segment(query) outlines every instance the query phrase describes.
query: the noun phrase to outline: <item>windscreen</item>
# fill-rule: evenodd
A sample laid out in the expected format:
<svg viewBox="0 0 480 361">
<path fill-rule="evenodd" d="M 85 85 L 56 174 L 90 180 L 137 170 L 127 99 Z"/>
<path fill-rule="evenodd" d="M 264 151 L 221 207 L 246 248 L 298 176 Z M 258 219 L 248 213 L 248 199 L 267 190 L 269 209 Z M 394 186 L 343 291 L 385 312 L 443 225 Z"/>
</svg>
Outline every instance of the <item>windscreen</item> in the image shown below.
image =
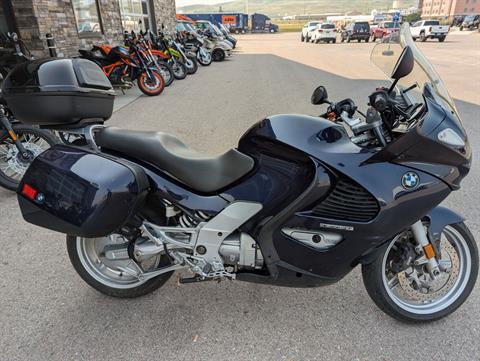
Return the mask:
<svg viewBox="0 0 480 361">
<path fill-rule="evenodd" d="M 366 22 L 363 22 L 359 23 L 355 23 L 354 28 L 354 30 L 358 31 L 362 31 L 367 32 L 369 31 L 369 24 Z"/>
<path fill-rule="evenodd" d="M 398 60 L 404 48 L 408 46 L 411 48 L 415 62 L 413 70 L 409 75 L 399 80 L 397 86 L 400 90 L 408 88 L 415 84 L 418 86 L 408 93 L 415 96 L 417 102 L 423 102 L 422 94 L 425 84 L 429 83 L 434 92 L 451 111 L 460 119 L 453 100 L 449 94 L 443 82 L 431 64 L 427 59 L 420 51 L 413 40 L 410 31 L 409 23 L 403 24 L 399 33 L 395 33 L 385 39 L 387 42 L 377 44 L 374 48 L 371 55 L 371 60 L 384 74 L 390 78 Z"/>
<path fill-rule="evenodd" d="M 322 24 L 321 27 L 323 29 L 335 29 L 335 25 L 331 24 Z"/>
</svg>

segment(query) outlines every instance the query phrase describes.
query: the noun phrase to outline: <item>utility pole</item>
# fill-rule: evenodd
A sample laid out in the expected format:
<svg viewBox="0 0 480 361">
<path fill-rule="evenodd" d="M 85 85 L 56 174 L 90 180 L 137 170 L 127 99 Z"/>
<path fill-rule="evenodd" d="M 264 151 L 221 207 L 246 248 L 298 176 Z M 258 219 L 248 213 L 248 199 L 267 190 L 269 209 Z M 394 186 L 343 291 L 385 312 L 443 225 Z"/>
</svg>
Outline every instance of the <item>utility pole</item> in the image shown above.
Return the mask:
<svg viewBox="0 0 480 361">
<path fill-rule="evenodd" d="M 245 0 L 245 12 L 248 16 L 249 12 L 249 0 Z"/>
</svg>

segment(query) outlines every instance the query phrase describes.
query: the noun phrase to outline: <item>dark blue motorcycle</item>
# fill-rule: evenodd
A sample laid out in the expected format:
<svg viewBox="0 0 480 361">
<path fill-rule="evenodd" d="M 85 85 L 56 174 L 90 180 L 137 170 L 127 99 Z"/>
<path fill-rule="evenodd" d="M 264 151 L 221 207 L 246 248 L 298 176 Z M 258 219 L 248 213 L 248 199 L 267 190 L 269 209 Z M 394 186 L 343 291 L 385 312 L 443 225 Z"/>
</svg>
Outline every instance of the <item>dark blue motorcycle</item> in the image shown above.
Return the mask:
<svg viewBox="0 0 480 361">
<path fill-rule="evenodd" d="M 406 25 L 395 42 L 377 44 L 371 58 L 394 81 L 389 88 L 378 88 L 370 95 L 368 111 L 362 113 L 351 99 L 331 103 L 324 87 L 318 87 L 312 97 L 313 104 L 328 104 L 327 112 L 321 116 L 279 115 L 269 117 L 252 126 L 242 137 L 237 148 L 215 157 L 198 154 L 172 135 L 107 128 L 102 124 L 111 115 L 114 97 L 109 82 L 98 67 L 84 59 L 69 59 L 36 61 L 10 74 L 3 85 L 6 100 L 19 119 L 46 127 L 84 135 L 90 148 L 58 145 L 37 157 L 21 181 L 18 198 L 23 216 L 28 222 L 67 234 L 67 247 L 73 267 L 88 284 L 105 294 L 118 297 L 134 297 L 144 295 L 161 287 L 176 269 L 189 269 L 194 277 L 180 279 L 183 283 L 228 279 L 295 287 L 316 287 L 336 283 L 357 266 L 361 264 L 365 286 L 374 302 L 385 312 L 399 320 L 417 322 L 436 320 L 453 312 L 466 300 L 475 284 L 478 270 L 478 254 L 475 241 L 460 215 L 439 205 L 452 191 L 457 190 L 470 169 L 472 153 L 465 130 L 452 100 L 436 72 L 417 48 Z"/>
</svg>

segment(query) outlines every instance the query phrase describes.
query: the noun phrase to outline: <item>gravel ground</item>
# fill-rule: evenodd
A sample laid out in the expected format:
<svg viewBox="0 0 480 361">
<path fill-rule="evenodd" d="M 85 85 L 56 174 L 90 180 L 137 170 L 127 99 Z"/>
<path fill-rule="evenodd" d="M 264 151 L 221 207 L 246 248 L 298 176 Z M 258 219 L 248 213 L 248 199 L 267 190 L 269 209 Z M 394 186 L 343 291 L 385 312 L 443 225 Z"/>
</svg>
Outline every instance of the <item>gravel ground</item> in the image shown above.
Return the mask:
<svg viewBox="0 0 480 361">
<path fill-rule="evenodd" d="M 3 230 L 0 243 L 0 360 L 7 360 L 270 360 L 401 360 L 424 359 L 449 360 L 478 360 L 480 353 L 480 292 L 478 286 L 465 305 L 448 318 L 427 325 L 410 325 L 399 323 L 381 312 L 367 296 L 358 268 L 336 285 L 320 289 L 290 289 L 236 282 L 208 283 L 177 286 L 174 276 L 161 290 L 142 298 L 131 300 L 112 299 L 97 293 L 82 281 L 69 264 L 63 235 L 29 225 L 22 220 L 13 194 L 0 190 L 0 224 Z M 301 44 L 296 34 L 241 36 L 239 50 L 231 60 L 204 68 L 187 80 L 177 82 L 160 97 L 152 98 L 141 97 L 115 114 L 109 124 L 132 129 L 157 130 L 173 133 L 198 150 L 215 153 L 235 146 L 238 139 L 247 128 L 266 115 L 278 113 L 320 114 L 321 110 L 309 104 L 311 91 L 318 83 L 326 86 L 332 99 L 351 97 L 359 104 L 365 104 L 367 96 L 378 83 L 379 74 L 367 63 L 371 44 L 337 44 L 333 46 Z M 439 52 L 451 54 L 451 67 L 443 57 L 437 61 L 441 75 L 453 86 L 452 94 L 457 100 L 473 144 L 475 160 L 479 158 L 480 138 L 478 85 L 479 75 L 479 36 L 453 36 L 443 44 L 423 43 L 427 56 L 436 57 Z M 451 195 L 445 204 L 465 214 L 474 235 L 480 240 L 480 215 L 478 185 L 480 167 L 475 163 L 461 190 Z"/>
</svg>

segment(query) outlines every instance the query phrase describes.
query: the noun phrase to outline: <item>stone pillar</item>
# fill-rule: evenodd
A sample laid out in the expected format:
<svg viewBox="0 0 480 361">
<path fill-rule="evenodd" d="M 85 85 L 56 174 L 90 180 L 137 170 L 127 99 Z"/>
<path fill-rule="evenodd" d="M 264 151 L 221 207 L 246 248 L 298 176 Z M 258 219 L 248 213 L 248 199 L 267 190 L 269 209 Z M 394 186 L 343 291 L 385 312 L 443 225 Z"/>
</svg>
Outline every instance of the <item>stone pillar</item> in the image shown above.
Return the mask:
<svg viewBox="0 0 480 361">
<path fill-rule="evenodd" d="M 167 27 L 166 31 L 169 32 L 174 31 L 175 27 L 176 17 L 175 19 L 176 13 L 176 7 L 175 0 L 153 0 L 154 10 L 155 14 L 154 14 L 157 27 L 158 31 L 162 29 L 162 24 Z"/>
<path fill-rule="evenodd" d="M 39 27 L 33 6 L 33 0 L 12 0 L 13 11 L 18 29 L 21 37 L 33 54 L 41 56 L 44 55 L 45 45 L 40 38 L 40 34 Z"/>
</svg>

